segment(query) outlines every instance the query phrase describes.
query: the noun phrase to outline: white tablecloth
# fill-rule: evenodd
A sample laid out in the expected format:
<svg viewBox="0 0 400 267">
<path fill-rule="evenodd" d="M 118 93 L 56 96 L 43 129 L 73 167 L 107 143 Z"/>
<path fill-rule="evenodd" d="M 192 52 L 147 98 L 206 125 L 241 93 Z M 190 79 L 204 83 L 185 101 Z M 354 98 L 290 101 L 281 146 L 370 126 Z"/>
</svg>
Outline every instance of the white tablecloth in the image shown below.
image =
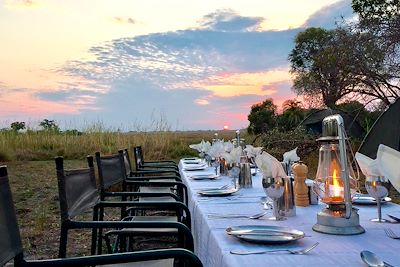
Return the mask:
<svg viewBox="0 0 400 267">
<path fill-rule="evenodd" d="M 296 207 L 296 216 L 277 222 L 266 219 L 272 215 L 272 211 L 262 219 L 254 220 L 244 218 L 232 219 L 209 218 L 208 213 L 230 214 L 235 213 L 252 215 L 264 211 L 260 199 L 265 196 L 261 186 L 261 178 L 259 174 L 253 177 L 253 188 L 243 189 L 229 197 L 203 197 L 196 194 L 199 189 L 210 187 L 217 187 L 231 183 L 230 177 L 222 176 L 215 180 L 194 180 L 189 178 L 190 175 L 198 174 L 213 173 L 215 168 L 210 168 L 200 171 L 184 171 L 182 160 L 179 165 L 182 178 L 188 187 L 189 199 L 189 209 L 192 215 L 192 230 L 195 242 L 195 251 L 205 266 L 219 267 L 230 266 L 313 266 L 367 266 L 361 261 L 360 254 L 361 250 L 369 250 L 377 254 L 388 263 L 400 265 L 400 240 L 389 239 L 384 232 L 385 227 L 390 228 L 400 235 L 400 224 L 375 223 L 368 220 L 377 217 L 377 211 L 376 206 L 359 206 L 360 224 L 367 230 L 364 234 L 349 236 L 328 235 L 313 231 L 311 227 L 315 224 L 317 213 L 323 208 L 323 204 L 306 207 Z M 238 226 L 240 225 L 271 225 L 291 227 L 302 231 L 307 235 L 303 239 L 283 245 L 270 245 L 250 243 L 238 239 L 225 233 L 225 229 L 230 226 Z M 295 255 L 280 253 L 242 256 L 230 254 L 230 250 L 235 249 L 255 250 L 260 249 L 290 248 L 297 249 L 316 243 L 320 243 L 314 250 L 305 255 Z M 392 203 L 382 204 L 382 214 L 400 215 L 400 206 Z"/>
</svg>

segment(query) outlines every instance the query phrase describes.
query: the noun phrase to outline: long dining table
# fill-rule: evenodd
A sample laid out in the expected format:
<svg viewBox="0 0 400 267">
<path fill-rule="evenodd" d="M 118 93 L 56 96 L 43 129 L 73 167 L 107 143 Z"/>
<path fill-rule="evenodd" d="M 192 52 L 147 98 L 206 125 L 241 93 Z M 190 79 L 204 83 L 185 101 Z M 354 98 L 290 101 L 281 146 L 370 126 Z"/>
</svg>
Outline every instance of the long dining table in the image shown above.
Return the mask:
<svg viewBox="0 0 400 267">
<path fill-rule="evenodd" d="M 386 236 L 384 229 L 389 228 L 400 235 L 400 224 L 371 222 L 370 219 L 377 217 L 377 205 L 371 205 L 353 206 L 359 209 L 360 225 L 365 229 L 365 233 L 357 235 L 332 235 L 315 232 L 311 228 L 316 222 L 318 212 L 323 208 L 325 204 L 311 205 L 307 207 L 296 207 L 296 216 L 290 217 L 282 221 L 275 221 L 267 219 L 273 215 L 271 210 L 263 217 L 258 219 L 238 218 L 218 218 L 210 214 L 226 215 L 235 214 L 252 215 L 265 211 L 261 200 L 265 195 L 261 183 L 261 173 L 256 173 L 252 178 L 252 188 L 243 188 L 229 196 L 217 197 L 205 197 L 198 194 L 199 190 L 218 187 L 232 183 L 232 178 L 222 175 L 215 179 L 191 179 L 194 175 L 215 174 L 215 167 L 210 167 L 200 170 L 187 170 L 187 166 L 182 159 L 179 164 L 181 176 L 188 189 L 189 200 L 188 204 L 192 217 L 192 229 L 195 245 L 195 253 L 201 260 L 205 266 L 219 267 L 248 266 L 336 266 L 366 266 L 360 258 L 360 252 L 364 250 L 372 251 L 386 262 L 400 266 L 400 240 L 392 239 Z M 263 244 L 247 242 L 226 233 L 228 227 L 247 225 L 280 226 L 299 230 L 305 233 L 305 237 L 292 242 L 281 244 Z M 288 253 L 272 253 L 256 255 L 235 255 L 230 253 L 231 250 L 247 250 L 251 251 L 269 249 L 300 249 L 311 245 L 317 242 L 320 244 L 306 255 L 296 255 Z M 382 205 L 382 214 L 400 215 L 400 205 L 389 202 Z"/>
</svg>

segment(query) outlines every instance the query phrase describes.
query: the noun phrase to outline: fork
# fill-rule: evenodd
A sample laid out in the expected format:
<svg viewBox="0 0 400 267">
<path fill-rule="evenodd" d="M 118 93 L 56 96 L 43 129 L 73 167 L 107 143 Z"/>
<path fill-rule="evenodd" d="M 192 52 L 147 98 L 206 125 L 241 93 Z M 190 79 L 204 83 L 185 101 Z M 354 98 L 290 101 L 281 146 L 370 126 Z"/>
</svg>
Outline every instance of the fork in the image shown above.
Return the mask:
<svg viewBox="0 0 400 267">
<path fill-rule="evenodd" d="M 386 235 L 391 238 L 394 239 L 400 239 L 400 236 L 394 233 L 391 229 L 387 228 L 384 229 Z"/>
<path fill-rule="evenodd" d="M 268 253 L 283 252 L 288 252 L 291 254 L 299 255 L 303 255 L 309 252 L 319 245 L 319 243 L 318 242 L 310 246 L 299 250 L 283 249 L 270 250 L 256 251 L 237 250 L 233 250 L 229 252 L 232 254 L 241 255 L 262 254 Z"/>
</svg>

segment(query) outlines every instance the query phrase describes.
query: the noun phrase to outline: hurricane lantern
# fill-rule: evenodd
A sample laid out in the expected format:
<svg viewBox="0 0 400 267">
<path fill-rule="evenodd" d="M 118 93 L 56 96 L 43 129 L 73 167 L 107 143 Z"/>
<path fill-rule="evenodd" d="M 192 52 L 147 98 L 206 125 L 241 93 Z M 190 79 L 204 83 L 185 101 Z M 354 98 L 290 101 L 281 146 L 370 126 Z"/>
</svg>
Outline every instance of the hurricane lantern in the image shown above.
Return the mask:
<svg viewBox="0 0 400 267">
<path fill-rule="evenodd" d="M 318 232 L 330 234 L 343 235 L 351 235 L 364 233 L 366 231 L 359 225 L 359 216 L 356 209 L 352 208 L 352 196 L 356 191 L 358 184 L 357 180 L 347 158 L 346 145 L 346 141 L 343 118 L 338 114 L 325 117 L 322 124 L 322 137 L 317 140 L 321 142 L 319 153 L 319 159 L 318 168 L 313 188 L 315 192 L 326 206 L 317 216 L 317 223 L 313 226 L 313 230 Z"/>
</svg>

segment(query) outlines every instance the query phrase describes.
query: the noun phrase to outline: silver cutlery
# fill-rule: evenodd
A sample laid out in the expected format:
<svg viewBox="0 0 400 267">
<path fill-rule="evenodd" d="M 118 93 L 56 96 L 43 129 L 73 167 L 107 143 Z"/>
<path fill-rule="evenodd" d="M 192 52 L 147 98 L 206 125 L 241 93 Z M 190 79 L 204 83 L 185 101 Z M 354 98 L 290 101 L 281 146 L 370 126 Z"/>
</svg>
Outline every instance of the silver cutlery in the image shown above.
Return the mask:
<svg viewBox="0 0 400 267">
<path fill-rule="evenodd" d="M 384 230 L 386 235 L 390 238 L 395 239 L 400 239 L 400 235 L 398 235 L 391 230 L 392 229 L 386 228 Z"/>
<path fill-rule="evenodd" d="M 230 251 L 231 254 L 242 255 L 261 254 L 269 253 L 282 252 L 287 252 L 291 254 L 300 255 L 306 254 L 307 253 L 314 249 L 319 243 L 317 242 L 311 246 L 301 249 L 296 250 L 290 249 L 280 249 L 270 250 L 254 251 L 238 250 L 234 250 Z"/>
<path fill-rule="evenodd" d="M 198 191 L 213 190 L 222 190 L 230 188 L 232 186 L 229 184 L 225 184 L 227 185 L 224 185 L 220 187 L 216 187 L 202 188 L 198 189 Z"/>
<path fill-rule="evenodd" d="M 368 266 L 373 267 L 395 267 L 383 261 L 377 256 L 373 253 L 369 251 L 362 251 L 360 254 L 361 258 Z"/>
<path fill-rule="evenodd" d="M 261 212 L 263 213 L 259 213 L 252 215 L 234 214 L 220 215 L 222 214 L 208 214 L 208 217 L 211 218 L 241 218 L 254 219 L 258 219 L 266 215 L 268 213 L 266 212 Z"/>
<path fill-rule="evenodd" d="M 400 223 L 400 218 L 389 214 L 387 214 L 387 216 L 394 220 L 395 220 L 395 221 Z"/>
</svg>

